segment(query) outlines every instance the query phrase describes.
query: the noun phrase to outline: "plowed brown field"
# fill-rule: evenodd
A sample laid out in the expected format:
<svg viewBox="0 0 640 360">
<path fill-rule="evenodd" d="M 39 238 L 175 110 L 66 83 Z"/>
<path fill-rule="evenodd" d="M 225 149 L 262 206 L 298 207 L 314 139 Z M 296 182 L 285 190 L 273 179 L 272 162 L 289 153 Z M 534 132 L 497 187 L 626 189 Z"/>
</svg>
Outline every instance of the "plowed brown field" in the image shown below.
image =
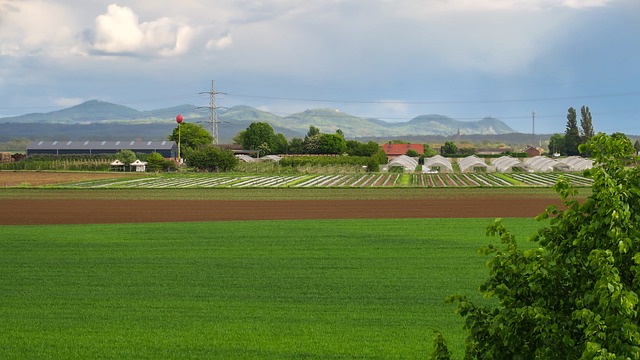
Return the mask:
<svg viewBox="0 0 640 360">
<path fill-rule="evenodd" d="M 452 201 L 443 199 L 427 200 L 242 200 L 235 201 L 213 200 L 40 200 L 0 199 L 0 225 L 108 223 L 158 222 L 183 221 L 267 220 L 302 219 L 382 218 L 446 218 L 509 217 L 532 217 L 542 212 L 549 203 L 549 199 L 539 199 L 511 197 L 507 199 L 501 198 L 469 198 Z"/>
<path fill-rule="evenodd" d="M 372 218 L 453 218 L 532 217 L 542 212 L 549 204 L 559 205 L 559 201 L 549 197 L 519 196 L 517 192 L 507 195 L 500 192 L 483 192 L 481 196 L 468 195 L 450 198 L 422 196 L 418 199 L 386 199 L 366 200 L 356 199 L 340 200 L 335 198 L 324 200 L 311 199 L 303 200 L 202 200 L 185 199 L 179 200 L 123 199 L 92 199 L 84 197 L 87 193 L 79 192 L 77 198 L 41 198 L 30 196 L 26 198 L 0 198 L 0 225 L 111 223 L 257 220 Z M 0 172 L 0 185 L 10 177 L 19 183 L 35 184 L 40 181 L 48 184 L 95 179 L 101 176 L 121 176 L 117 174 L 92 174 L 20 173 Z"/>
</svg>

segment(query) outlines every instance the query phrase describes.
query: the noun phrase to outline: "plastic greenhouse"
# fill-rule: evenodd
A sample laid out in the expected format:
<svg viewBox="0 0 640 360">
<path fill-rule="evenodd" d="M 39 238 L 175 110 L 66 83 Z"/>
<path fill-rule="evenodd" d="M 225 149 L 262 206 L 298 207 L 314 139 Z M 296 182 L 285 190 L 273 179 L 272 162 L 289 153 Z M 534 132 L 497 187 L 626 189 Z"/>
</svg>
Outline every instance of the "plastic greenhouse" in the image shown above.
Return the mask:
<svg viewBox="0 0 640 360">
<path fill-rule="evenodd" d="M 429 158 L 424 158 L 423 172 L 429 172 L 436 171 L 442 173 L 449 172 L 453 172 L 453 168 L 450 160 L 440 155 L 436 155 Z"/>
<path fill-rule="evenodd" d="M 481 159 L 476 156 L 472 155 L 461 159 L 458 162 L 461 172 L 465 173 L 470 172 L 487 172 L 487 164 Z"/>
</svg>

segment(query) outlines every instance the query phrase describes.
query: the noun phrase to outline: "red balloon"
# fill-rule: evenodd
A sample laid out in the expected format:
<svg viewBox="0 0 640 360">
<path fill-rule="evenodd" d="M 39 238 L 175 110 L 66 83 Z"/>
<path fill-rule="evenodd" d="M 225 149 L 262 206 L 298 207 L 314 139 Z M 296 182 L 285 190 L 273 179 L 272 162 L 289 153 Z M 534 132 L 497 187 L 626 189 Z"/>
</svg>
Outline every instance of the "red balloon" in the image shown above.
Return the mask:
<svg viewBox="0 0 640 360">
<path fill-rule="evenodd" d="M 176 117 L 176 122 L 180 124 L 181 123 L 183 122 L 183 116 L 180 114 L 179 113 Z"/>
</svg>

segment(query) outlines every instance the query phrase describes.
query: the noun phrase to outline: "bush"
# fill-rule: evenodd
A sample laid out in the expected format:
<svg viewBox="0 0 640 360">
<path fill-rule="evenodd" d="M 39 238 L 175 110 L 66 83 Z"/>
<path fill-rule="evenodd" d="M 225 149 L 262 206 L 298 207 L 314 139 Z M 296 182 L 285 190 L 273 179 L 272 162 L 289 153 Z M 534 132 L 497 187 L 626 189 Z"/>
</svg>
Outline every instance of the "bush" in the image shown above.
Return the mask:
<svg viewBox="0 0 640 360">
<path fill-rule="evenodd" d="M 229 150 L 223 150 L 214 145 L 206 145 L 193 149 L 185 148 L 185 158 L 188 165 L 193 167 L 198 170 L 205 171 L 228 171 L 232 170 L 237 166 L 239 161 L 235 156 L 233 152 Z"/>
</svg>

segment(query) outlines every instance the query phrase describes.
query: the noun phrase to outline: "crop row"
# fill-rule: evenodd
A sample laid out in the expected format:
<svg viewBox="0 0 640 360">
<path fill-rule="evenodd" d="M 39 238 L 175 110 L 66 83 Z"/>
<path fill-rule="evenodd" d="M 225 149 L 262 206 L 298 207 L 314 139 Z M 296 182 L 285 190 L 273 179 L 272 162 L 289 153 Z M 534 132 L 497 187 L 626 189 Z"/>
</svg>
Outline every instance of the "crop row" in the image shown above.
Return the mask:
<svg viewBox="0 0 640 360">
<path fill-rule="evenodd" d="M 127 180 L 111 180 L 79 183 L 74 186 L 81 187 L 98 188 L 102 187 L 113 188 L 202 188 L 229 187 L 237 188 L 258 187 L 296 187 L 300 188 L 325 187 L 472 187 L 541 186 L 545 187 L 554 186 L 560 174 L 547 173 L 490 174 L 482 173 L 444 173 L 442 174 L 375 174 L 353 175 L 242 175 L 237 176 L 216 174 L 209 176 L 187 177 L 166 176 L 142 178 Z M 591 186 L 592 180 L 579 175 L 562 173 L 576 186 Z"/>
</svg>

